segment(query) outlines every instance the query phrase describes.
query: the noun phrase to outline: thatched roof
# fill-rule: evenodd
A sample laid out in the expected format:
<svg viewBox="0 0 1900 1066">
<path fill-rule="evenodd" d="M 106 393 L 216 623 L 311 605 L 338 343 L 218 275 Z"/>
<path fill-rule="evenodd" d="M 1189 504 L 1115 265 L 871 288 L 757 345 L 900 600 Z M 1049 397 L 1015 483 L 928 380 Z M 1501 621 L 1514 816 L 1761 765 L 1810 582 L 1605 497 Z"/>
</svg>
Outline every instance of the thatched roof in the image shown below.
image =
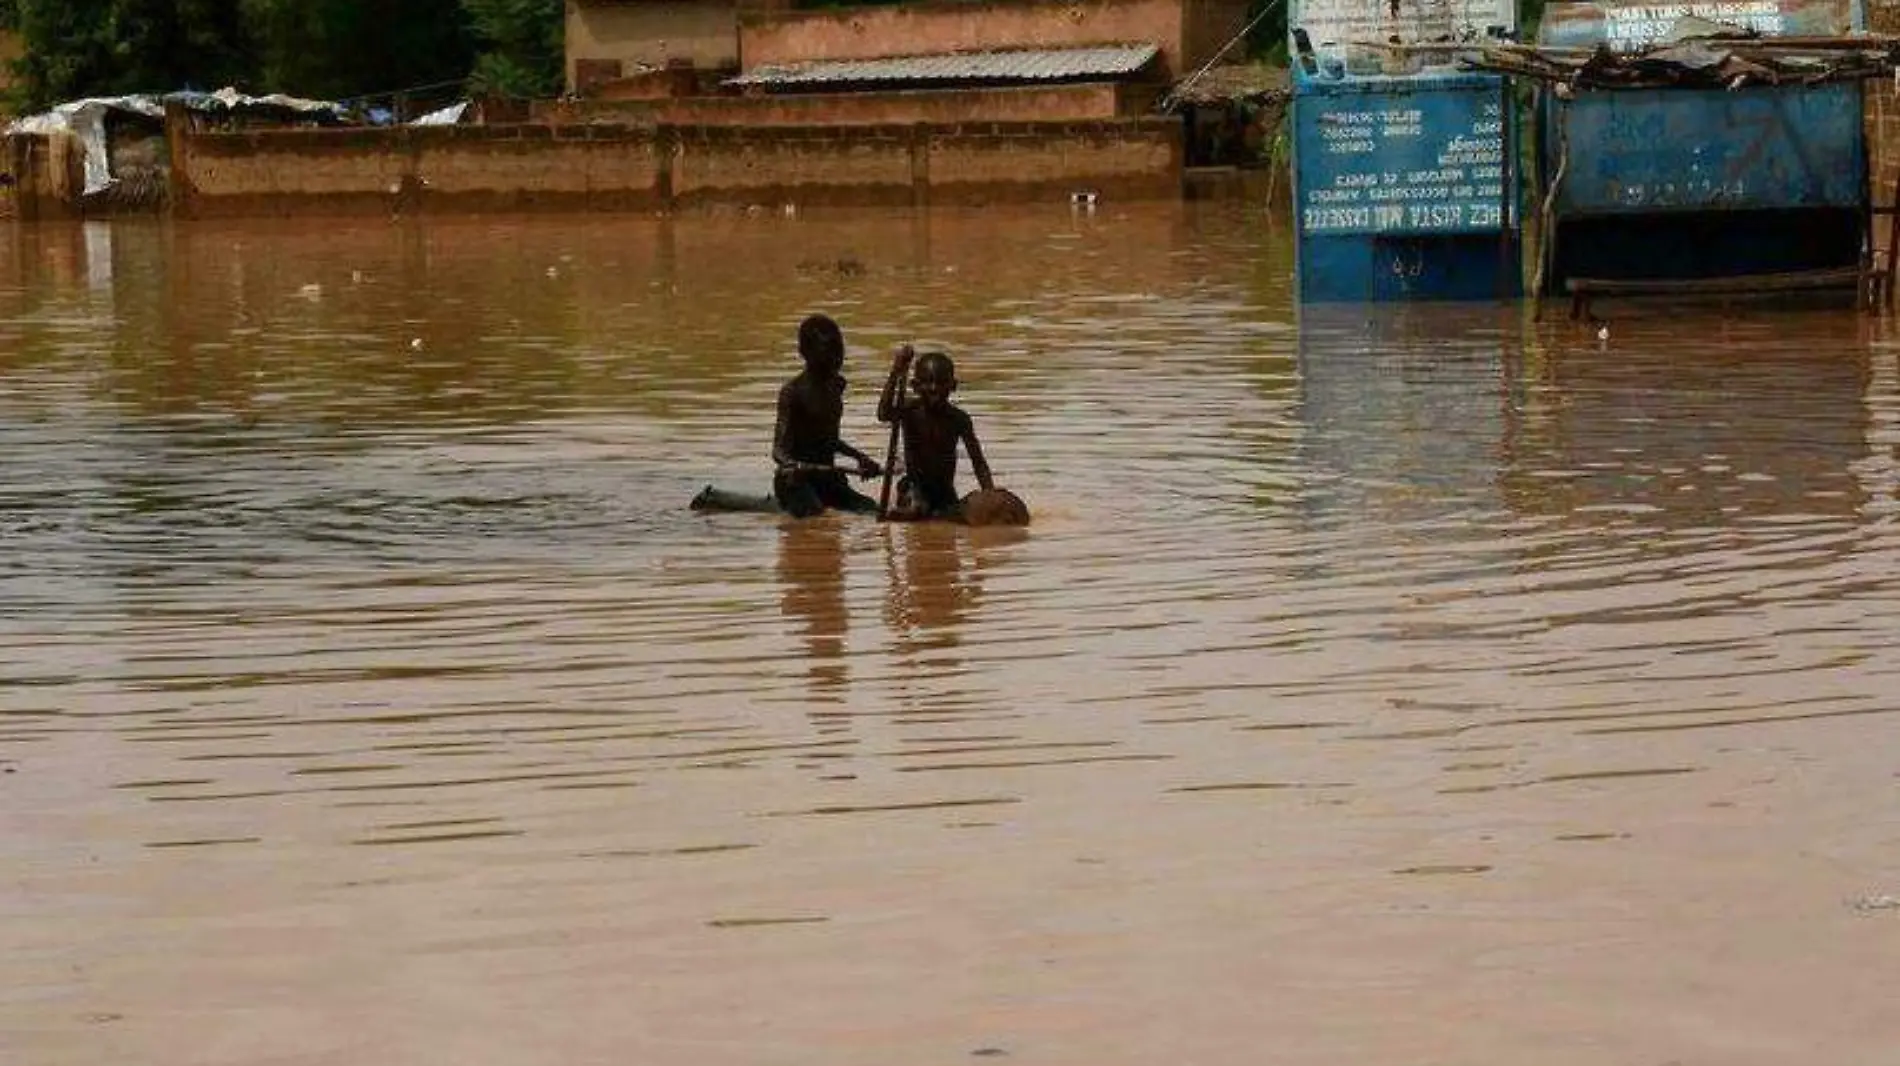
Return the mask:
<svg viewBox="0 0 1900 1066">
<path fill-rule="evenodd" d="M 1174 102 L 1188 104 L 1215 104 L 1247 100 L 1264 100 L 1281 98 L 1289 94 L 1289 71 L 1283 67 L 1254 63 L 1216 66 L 1185 78 L 1170 89 L 1168 96 Z"/>
</svg>

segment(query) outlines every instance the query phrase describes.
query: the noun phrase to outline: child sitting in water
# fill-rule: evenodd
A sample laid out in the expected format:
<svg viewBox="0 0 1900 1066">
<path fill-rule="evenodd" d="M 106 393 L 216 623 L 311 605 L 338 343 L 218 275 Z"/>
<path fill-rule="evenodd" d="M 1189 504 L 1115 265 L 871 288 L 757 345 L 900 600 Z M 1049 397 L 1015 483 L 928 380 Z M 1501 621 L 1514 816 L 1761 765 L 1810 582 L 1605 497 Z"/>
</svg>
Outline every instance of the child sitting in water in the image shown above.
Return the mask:
<svg viewBox="0 0 1900 1066">
<path fill-rule="evenodd" d="M 899 424 L 903 435 L 905 472 L 898 485 L 897 499 L 888 516 L 895 520 L 939 519 L 962 520 L 962 503 L 955 487 L 958 443 L 967 451 L 975 478 L 983 490 L 994 490 L 992 476 L 968 414 L 948 401 L 957 386 L 954 364 L 947 355 L 934 351 L 918 357 L 909 345 L 899 348 L 878 405 L 877 416 L 881 422 Z M 909 384 L 917 396 L 908 399 L 904 392 L 904 376 L 914 361 L 916 370 Z"/>
<path fill-rule="evenodd" d="M 875 477 L 883 472 L 877 461 L 840 439 L 845 379 L 840 375 L 845 353 L 844 339 L 837 323 L 827 316 L 812 314 L 800 324 L 797 344 L 806 368 L 779 389 L 772 455 L 776 470 L 772 494 L 785 512 L 799 519 L 815 515 L 828 508 L 867 513 L 878 511 L 878 503 L 848 486 L 845 471 L 832 464 L 839 454 L 855 460 L 860 477 Z"/>
</svg>

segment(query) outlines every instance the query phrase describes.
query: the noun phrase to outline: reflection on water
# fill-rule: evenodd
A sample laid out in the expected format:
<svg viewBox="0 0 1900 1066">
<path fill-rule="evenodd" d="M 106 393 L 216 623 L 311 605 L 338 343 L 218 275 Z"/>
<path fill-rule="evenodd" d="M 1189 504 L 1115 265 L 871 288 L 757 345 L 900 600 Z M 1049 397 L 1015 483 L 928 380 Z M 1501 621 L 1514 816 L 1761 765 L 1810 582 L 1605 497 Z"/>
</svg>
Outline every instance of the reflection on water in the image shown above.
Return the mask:
<svg viewBox="0 0 1900 1066">
<path fill-rule="evenodd" d="M 906 527 L 899 544 L 894 537 L 891 551 L 896 555 L 886 598 L 886 623 L 903 648 L 919 651 L 954 649 L 961 641 L 960 631 L 982 602 L 982 549 L 973 545 L 1027 536 L 1013 530 L 964 531 L 940 524 L 920 524 Z"/>
<path fill-rule="evenodd" d="M 1610 338 L 1514 307 L 1294 309 L 1283 231 L 1238 207 L 1185 205 L 1072 215 L 1065 209 L 749 218 L 52 226 L 11 231 L 0 262 L 0 1051 L 5 1062 L 889 1063 L 1002 1055 L 1051 1062 L 1279 1062 L 1701 1061 L 1876 1060 L 1900 1042 L 1879 974 L 1892 971 L 1878 913 L 1846 904 L 1896 891 L 1891 744 L 1900 656 L 1900 353 L 1885 324 L 1838 313 L 1611 307 Z M 1037 513 L 1027 532 L 687 511 L 702 484 L 763 491 L 774 389 L 795 370 L 794 325 L 818 309 L 841 318 L 851 346 L 846 436 L 881 440 L 871 413 L 891 345 L 914 337 L 950 347 L 997 476 Z"/>
<path fill-rule="evenodd" d="M 815 701 L 841 702 L 850 677 L 844 658 L 849 623 L 845 595 L 845 533 L 837 516 L 825 516 L 817 520 L 787 524 L 778 546 L 778 575 L 782 609 L 787 620 L 804 639 L 810 686 L 808 696 Z"/>
</svg>

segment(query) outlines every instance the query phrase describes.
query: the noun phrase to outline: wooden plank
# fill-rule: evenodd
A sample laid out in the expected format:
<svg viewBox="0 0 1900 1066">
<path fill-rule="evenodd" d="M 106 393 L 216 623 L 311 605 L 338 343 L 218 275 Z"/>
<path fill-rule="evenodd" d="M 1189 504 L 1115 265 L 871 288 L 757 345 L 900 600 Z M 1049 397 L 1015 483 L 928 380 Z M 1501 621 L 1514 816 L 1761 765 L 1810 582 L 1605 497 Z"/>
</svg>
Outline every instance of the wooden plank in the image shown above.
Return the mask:
<svg viewBox="0 0 1900 1066">
<path fill-rule="evenodd" d="M 1858 267 L 1838 269 L 1691 279 L 1618 279 L 1574 278 L 1566 280 L 1566 290 L 1574 295 L 1707 295 L 1763 293 L 1853 287 L 1865 282 L 1867 272 Z"/>
</svg>

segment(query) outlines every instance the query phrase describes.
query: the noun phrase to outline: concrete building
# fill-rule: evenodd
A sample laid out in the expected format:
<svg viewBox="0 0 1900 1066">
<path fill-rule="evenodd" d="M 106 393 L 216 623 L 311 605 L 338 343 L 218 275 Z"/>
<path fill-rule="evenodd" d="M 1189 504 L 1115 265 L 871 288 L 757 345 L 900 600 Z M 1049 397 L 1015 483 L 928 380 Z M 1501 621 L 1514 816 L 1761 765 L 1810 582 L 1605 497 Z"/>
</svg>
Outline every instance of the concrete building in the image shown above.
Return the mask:
<svg viewBox="0 0 1900 1066">
<path fill-rule="evenodd" d="M 739 62 L 737 27 L 741 0 L 567 0 L 565 11 L 565 54 L 567 81 L 570 91 L 587 96 L 594 88 L 620 78 L 673 65 L 713 72 L 736 72 Z"/>
<path fill-rule="evenodd" d="M 1214 57 L 1245 26 L 1248 0 L 934 0 L 874 6 L 793 11 L 786 0 L 568 0 L 566 56 L 570 89 L 580 96 L 615 95 L 610 83 L 668 67 L 744 74 L 755 92 L 807 92 L 853 80 L 814 65 L 884 59 L 915 61 L 935 57 L 1023 51 L 1056 52 L 1153 45 L 1158 58 L 1142 72 L 1161 83 L 1184 76 Z M 757 77 L 761 69 L 782 71 L 808 68 L 805 77 Z M 965 78 L 962 84 L 984 84 L 981 78 Z M 1006 77 L 990 86 L 1020 82 Z"/>
</svg>

